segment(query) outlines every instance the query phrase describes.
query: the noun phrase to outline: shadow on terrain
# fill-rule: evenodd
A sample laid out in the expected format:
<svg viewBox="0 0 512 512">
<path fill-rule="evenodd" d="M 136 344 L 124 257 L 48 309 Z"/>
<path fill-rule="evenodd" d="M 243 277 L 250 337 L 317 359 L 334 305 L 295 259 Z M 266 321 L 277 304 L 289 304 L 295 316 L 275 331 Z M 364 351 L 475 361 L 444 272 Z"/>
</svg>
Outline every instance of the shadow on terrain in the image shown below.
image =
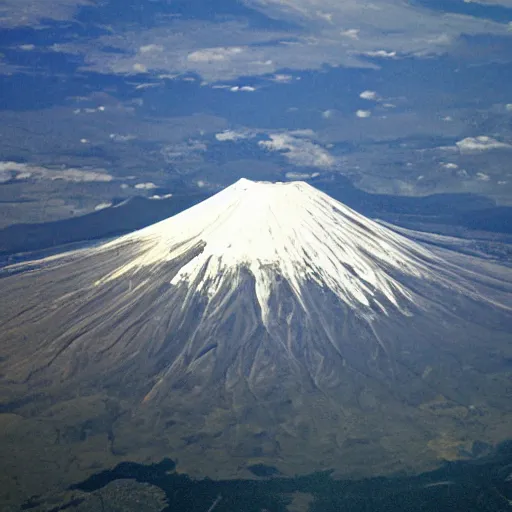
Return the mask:
<svg viewBox="0 0 512 512">
<path fill-rule="evenodd" d="M 470 461 L 447 463 L 441 469 L 413 477 L 376 478 L 357 481 L 338 481 L 333 479 L 329 471 L 293 478 L 274 478 L 263 480 L 235 480 L 215 481 L 207 479 L 198 481 L 191 480 L 188 476 L 174 472 L 175 464 L 168 458 L 159 463 L 148 465 L 126 462 L 120 464 L 111 470 L 101 472 L 72 486 L 72 490 L 81 491 L 85 497 L 81 499 L 75 499 L 52 510 L 71 510 L 87 500 L 87 495 L 95 492 L 118 480 L 129 479 L 139 483 L 149 484 L 164 492 L 167 504 L 164 511 L 197 512 L 217 511 L 275 512 L 286 511 L 294 493 L 304 493 L 314 497 L 309 510 L 313 512 L 336 512 L 346 510 L 357 512 L 376 510 L 382 512 L 404 510 L 411 512 L 418 511 L 454 512 L 471 510 L 475 512 L 485 511 L 494 512 L 509 510 L 512 497 L 512 441 L 503 443 L 492 455 Z M 35 500 L 25 504 L 23 508 L 29 510 L 42 504 Z M 273 468 L 266 468 L 271 474 Z"/>
<path fill-rule="evenodd" d="M 202 201 L 208 196 L 204 194 L 175 195 L 171 198 L 160 200 L 152 200 L 141 197 L 135 197 L 115 207 L 105 209 L 82 216 L 47 223 L 25 224 L 16 224 L 0 230 L 0 257 L 21 252 L 39 251 L 68 244 L 90 241 L 121 235 L 147 226 L 174 215 Z"/>
</svg>

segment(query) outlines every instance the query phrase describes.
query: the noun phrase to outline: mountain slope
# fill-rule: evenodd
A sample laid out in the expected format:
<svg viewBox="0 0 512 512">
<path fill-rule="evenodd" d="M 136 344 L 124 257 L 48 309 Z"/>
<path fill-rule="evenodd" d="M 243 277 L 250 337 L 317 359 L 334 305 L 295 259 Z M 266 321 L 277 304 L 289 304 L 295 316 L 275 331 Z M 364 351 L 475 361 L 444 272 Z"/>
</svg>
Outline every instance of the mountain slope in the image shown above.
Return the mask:
<svg viewBox="0 0 512 512">
<path fill-rule="evenodd" d="M 215 477 L 251 474 L 248 468 L 257 463 L 273 466 L 286 475 L 327 468 L 352 477 L 404 471 L 417 472 L 439 465 L 442 460 L 472 457 L 474 442 L 490 446 L 511 436 L 512 410 L 509 389 L 511 374 L 512 281 L 510 270 L 471 257 L 423 245 L 362 216 L 303 182 L 272 184 L 242 180 L 209 199 L 173 217 L 105 244 L 9 268 L 2 273 L 0 389 L 4 411 L 20 416 L 27 430 L 8 431 L 14 440 L 36 428 L 30 417 L 42 422 L 49 431 L 77 432 L 51 448 L 69 473 L 86 471 L 91 444 L 108 436 L 109 454 L 95 453 L 96 463 L 105 467 L 120 459 L 177 458 L 182 471 Z"/>
</svg>

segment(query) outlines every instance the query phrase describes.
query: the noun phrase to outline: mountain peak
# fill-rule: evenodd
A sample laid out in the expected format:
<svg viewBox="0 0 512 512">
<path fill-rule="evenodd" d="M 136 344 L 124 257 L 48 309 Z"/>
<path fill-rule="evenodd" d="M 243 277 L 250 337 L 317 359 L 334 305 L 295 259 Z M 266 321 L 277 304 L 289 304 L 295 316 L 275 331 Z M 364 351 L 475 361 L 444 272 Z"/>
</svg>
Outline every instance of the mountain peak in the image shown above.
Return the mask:
<svg viewBox="0 0 512 512">
<path fill-rule="evenodd" d="M 305 183 L 258 183 L 242 180 L 205 201 L 173 217 L 107 243 L 12 267 L 3 272 L 0 314 L 0 386 L 13 413 L 32 417 L 37 410 L 48 427 L 48 450 L 55 450 L 55 428 L 64 433 L 61 447 L 67 457 L 83 454 L 83 467 L 88 467 L 92 440 L 78 435 L 90 417 L 100 443 L 115 431 L 112 447 L 125 458 L 161 458 L 163 451 L 180 461 L 180 473 L 192 468 L 197 476 L 239 476 L 255 458 L 287 475 L 333 468 L 349 477 L 432 469 L 442 462 L 471 453 L 473 442 L 495 444 L 509 438 L 512 413 L 509 394 L 512 281 L 509 268 L 440 247 L 438 235 L 427 238 L 427 246 L 414 241 L 419 235 L 375 223 Z M 39 418 L 34 437 L 21 427 L 18 439 L 42 438 Z M 41 448 L 11 460 L 34 460 L 33 453 L 50 453 Z M 14 429 L 10 428 L 0 442 L 11 443 Z M 104 464 L 112 463 L 112 452 L 107 451 Z"/>
<path fill-rule="evenodd" d="M 255 287 L 264 320 L 267 313 L 270 290 L 276 274 L 287 281 L 302 304 L 302 290 L 306 282 L 312 281 L 331 291 L 343 302 L 365 314 L 373 314 L 376 309 L 385 313 L 390 305 L 405 310 L 412 296 L 395 274 L 423 277 L 433 276 L 431 266 L 437 260 L 429 251 L 358 213 L 304 182 L 269 183 L 242 179 L 207 200 L 173 217 L 112 242 L 115 246 L 135 242 L 134 258 L 106 278 L 116 278 L 128 272 L 145 268 L 156 268 L 200 246 L 198 253 L 173 276 L 170 282 L 175 285 L 184 281 L 199 291 L 214 295 L 220 286 L 237 286 L 233 276 L 243 267 L 248 269 L 255 279 Z"/>
</svg>

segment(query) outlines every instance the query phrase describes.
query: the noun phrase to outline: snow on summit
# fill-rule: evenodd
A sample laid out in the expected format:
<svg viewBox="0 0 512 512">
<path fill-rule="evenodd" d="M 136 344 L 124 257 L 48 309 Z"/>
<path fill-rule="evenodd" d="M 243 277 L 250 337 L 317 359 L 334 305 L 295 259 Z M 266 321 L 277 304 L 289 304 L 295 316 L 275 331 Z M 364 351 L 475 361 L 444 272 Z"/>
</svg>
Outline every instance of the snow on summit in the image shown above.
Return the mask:
<svg viewBox="0 0 512 512">
<path fill-rule="evenodd" d="M 310 280 L 329 289 L 348 305 L 355 308 L 375 306 L 383 311 L 388 307 L 377 300 L 377 295 L 398 308 L 402 298 L 410 299 L 410 292 L 393 276 L 397 273 L 428 279 L 437 258 L 425 248 L 368 219 L 304 182 L 268 183 L 242 179 L 205 201 L 173 217 L 121 238 L 103 247 L 110 248 L 114 245 L 135 244 L 134 258 L 101 281 L 114 279 L 147 267 L 156 268 L 185 254 L 199 246 L 203 249 L 177 272 L 170 282 L 175 285 L 184 282 L 211 297 L 229 280 L 229 286 L 236 286 L 236 273 L 244 266 L 254 275 L 256 293 L 264 318 L 268 307 L 268 300 L 277 273 L 288 282 L 300 301 L 304 284 Z"/>
</svg>

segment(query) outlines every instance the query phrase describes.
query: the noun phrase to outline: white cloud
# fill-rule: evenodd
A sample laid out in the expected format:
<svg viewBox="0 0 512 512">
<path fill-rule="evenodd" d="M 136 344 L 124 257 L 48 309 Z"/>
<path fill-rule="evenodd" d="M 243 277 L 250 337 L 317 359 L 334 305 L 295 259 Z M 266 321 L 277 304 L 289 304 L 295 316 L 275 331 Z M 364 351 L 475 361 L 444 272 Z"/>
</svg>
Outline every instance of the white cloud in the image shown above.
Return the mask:
<svg viewBox="0 0 512 512">
<path fill-rule="evenodd" d="M 379 95 L 374 91 L 366 90 L 362 92 L 359 95 L 361 99 L 363 99 L 373 101 L 375 101 L 379 99 Z"/>
<path fill-rule="evenodd" d="M 85 108 L 77 108 L 72 111 L 76 115 L 84 113 L 86 114 L 90 114 L 99 112 L 103 112 L 107 109 L 103 106 L 100 106 L 96 108 L 87 107 Z"/>
<path fill-rule="evenodd" d="M 401 0 L 381 0 L 371 3 L 354 0 L 245 0 L 251 7 L 275 19 L 293 23 L 294 28 L 271 30 L 249 29 L 245 19 L 204 22 L 175 19 L 172 24 L 148 28 L 137 27 L 81 44 L 80 40 L 60 45 L 60 51 L 82 54 L 85 63 L 83 69 L 108 73 L 129 74 L 135 72 L 147 72 L 181 74 L 196 73 L 209 83 L 235 79 L 245 76 L 275 76 L 284 69 L 295 70 L 321 69 L 324 65 L 355 67 L 377 68 L 378 64 L 368 59 L 390 59 L 410 56 L 425 57 L 459 51 L 458 40 L 463 35 L 468 37 L 479 35 L 508 36 L 510 32 L 506 24 L 474 17 L 448 13 L 443 15 L 441 24 L 438 13 Z M 115 48 L 118 52 L 104 51 L 106 47 Z M 143 53 L 140 48 L 152 48 Z"/>
<path fill-rule="evenodd" d="M 271 80 L 278 83 L 289 83 L 293 80 L 293 76 L 288 74 L 275 74 L 272 78 Z"/>
<path fill-rule="evenodd" d="M 230 87 L 230 89 L 231 92 L 252 92 L 256 91 L 256 88 L 251 86 L 234 86 Z"/>
<path fill-rule="evenodd" d="M 205 62 L 209 63 L 229 60 L 233 56 L 241 54 L 243 52 L 243 48 L 239 47 L 219 47 L 217 48 L 209 48 L 198 50 L 193 52 L 188 55 L 188 60 L 191 62 L 198 62 L 200 63 Z"/>
<path fill-rule="evenodd" d="M 285 175 L 286 178 L 292 180 L 305 180 L 314 178 L 320 176 L 320 173 L 317 172 L 313 173 L 288 172 L 287 172 Z"/>
<path fill-rule="evenodd" d="M 341 35 L 348 38 L 355 40 L 358 40 L 359 38 L 359 34 L 360 30 L 358 29 L 349 29 L 341 32 Z"/>
<path fill-rule="evenodd" d="M 477 172 L 476 174 L 477 180 L 482 181 L 490 181 L 490 176 L 485 173 L 481 172 Z"/>
<path fill-rule="evenodd" d="M 22 44 L 21 46 L 20 44 L 18 48 L 24 51 L 31 51 L 35 49 L 37 47 L 33 44 Z"/>
<path fill-rule="evenodd" d="M 468 137 L 462 140 L 457 142 L 456 145 L 462 153 L 477 153 L 488 150 L 499 149 L 512 149 L 512 145 L 510 144 L 504 143 L 497 140 L 488 136 L 478 136 L 476 137 Z"/>
<path fill-rule="evenodd" d="M 306 133 L 291 132 L 286 133 L 281 133 L 269 134 L 270 140 L 265 140 L 258 143 L 260 147 L 270 151 L 276 151 L 280 152 L 293 164 L 299 166 L 325 168 L 330 168 L 334 166 L 336 162 L 335 158 L 325 149 L 319 145 L 306 138 Z"/>
<path fill-rule="evenodd" d="M 108 182 L 113 181 L 114 177 L 104 172 L 90 170 L 74 169 L 64 169 L 66 170 L 57 171 L 53 173 L 46 171 L 45 174 L 46 176 L 50 176 L 50 179 L 54 180 L 58 179 L 67 181 L 78 182 Z"/>
<path fill-rule="evenodd" d="M 333 23 L 333 13 L 327 13 L 320 11 L 316 11 L 316 13 L 317 17 L 326 21 L 331 24 Z"/>
<path fill-rule="evenodd" d="M 49 168 L 42 166 L 9 161 L 0 161 L 0 175 L 4 181 L 26 179 L 30 178 L 34 180 L 60 180 L 72 182 L 111 182 L 115 178 L 102 169 L 85 169 L 67 168 L 61 169 Z"/>
<path fill-rule="evenodd" d="M 154 195 L 149 198 L 155 200 L 160 200 L 169 198 L 173 196 L 172 192 L 167 194 L 161 195 Z"/>
<path fill-rule="evenodd" d="M 512 0 L 464 0 L 465 3 L 475 3 L 489 5 L 500 5 L 505 7 L 512 8 Z"/>
<path fill-rule="evenodd" d="M 215 137 L 218 141 L 222 142 L 227 141 L 235 141 L 247 139 L 254 137 L 253 133 L 249 131 L 242 131 L 226 130 L 216 134 Z"/>
<path fill-rule="evenodd" d="M 147 53 L 156 52 L 161 52 L 165 49 L 162 45 L 156 44 L 147 44 L 149 45 L 144 45 L 139 48 L 139 52 L 143 54 Z"/>
<path fill-rule="evenodd" d="M 506 110 L 512 112 L 512 103 L 508 104 L 505 106 Z"/>
<path fill-rule="evenodd" d="M 394 58 L 398 55 L 396 51 L 376 50 L 377 51 L 369 51 L 361 52 L 365 55 L 369 57 L 376 58 Z"/>
<path fill-rule="evenodd" d="M 162 85 L 163 84 L 151 82 L 153 83 L 143 83 L 136 86 L 135 89 L 138 90 L 152 88 L 158 87 Z"/>
<path fill-rule="evenodd" d="M 157 188 L 157 187 L 158 186 L 151 182 L 147 182 L 143 183 L 139 183 L 135 185 L 135 189 L 142 190 L 149 190 Z"/>
<path fill-rule="evenodd" d="M 296 137 L 307 138 L 313 138 L 317 135 L 315 133 L 312 129 L 296 129 L 298 130 L 294 130 L 287 132 L 291 135 Z"/>
<path fill-rule="evenodd" d="M 112 132 L 109 136 L 110 140 L 114 141 L 115 142 L 127 142 L 136 139 L 137 137 L 129 134 L 125 135 L 113 133 Z"/>
<path fill-rule="evenodd" d="M 147 68 L 147 67 L 142 63 L 137 62 L 133 64 L 132 68 L 134 72 L 141 73 L 146 73 L 148 69 Z"/>
<path fill-rule="evenodd" d="M 356 112 L 356 116 L 360 118 L 368 118 L 371 116 L 371 112 L 367 110 L 357 110 Z"/>
<path fill-rule="evenodd" d="M 107 208 L 111 207 L 112 205 L 112 203 L 110 202 L 106 202 L 104 203 L 99 203 L 99 204 L 95 206 L 94 210 L 97 211 Z"/>
<path fill-rule="evenodd" d="M 441 166 L 446 169 L 448 170 L 452 170 L 460 168 L 459 167 L 457 164 L 453 163 L 442 163 Z"/>
<path fill-rule="evenodd" d="M 0 27 L 8 28 L 22 26 L 38 26 L 46 20 L 55 20 L 59 21 L 70 20 L 80 6 L 89 5 L 93 5 L 91 0 L 2 0 L 0 7 Z"/>
</svg>

